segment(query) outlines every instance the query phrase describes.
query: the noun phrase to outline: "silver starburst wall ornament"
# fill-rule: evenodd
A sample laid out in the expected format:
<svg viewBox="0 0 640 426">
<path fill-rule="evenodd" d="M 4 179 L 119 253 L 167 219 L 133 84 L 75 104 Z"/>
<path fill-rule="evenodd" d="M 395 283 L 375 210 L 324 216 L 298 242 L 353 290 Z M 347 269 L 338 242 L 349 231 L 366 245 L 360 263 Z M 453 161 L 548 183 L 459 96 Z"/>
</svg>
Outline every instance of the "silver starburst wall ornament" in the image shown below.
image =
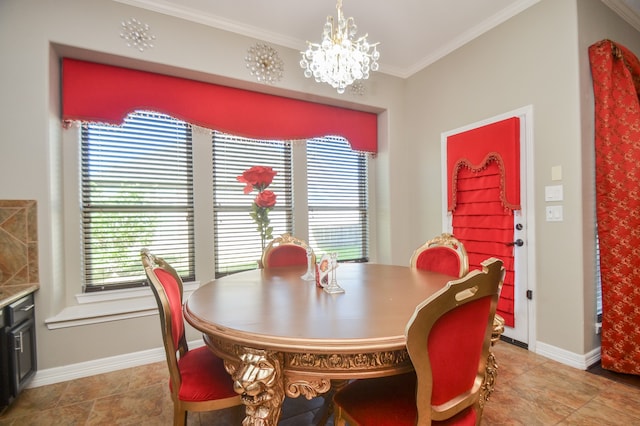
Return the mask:
<svg viewBox="0 0 640 426">
<path fill-rule="evenodd" d="M 144 24 L 133 17 L 130 20 L 121 22 L 122 31 L 119 36 L 126 41 L 128 47 L 133 47 L 137 49 L 141 52 L 148 48 L 153 48 L 154 46 L 152 42 L 157 38 L 148 32 L 150 28 L 148 24 Z"/>
</svg>

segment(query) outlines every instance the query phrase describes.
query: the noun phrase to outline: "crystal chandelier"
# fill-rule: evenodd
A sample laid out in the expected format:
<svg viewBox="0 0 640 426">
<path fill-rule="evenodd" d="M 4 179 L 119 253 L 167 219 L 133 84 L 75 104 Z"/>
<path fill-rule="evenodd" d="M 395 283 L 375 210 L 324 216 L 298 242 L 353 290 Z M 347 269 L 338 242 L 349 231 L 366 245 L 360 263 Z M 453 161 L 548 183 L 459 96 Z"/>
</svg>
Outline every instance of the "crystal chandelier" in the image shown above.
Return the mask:
<svg viewBox="0 0 640 426">
<path fill-rule="evenodd" d="M 380 55 L 377 49 L 378 43 L 370 44 L 367 40 L 368 33 L 356 39 L 357 27 L 352 16 L 345 20 L 342 10 L 342 0 L 338 0 L 337 5 L 338 17 L 336 26 L 332 16 L 327 17 L 327 21 L 324 26 L 322 42 L 318 44 L 309 42 L 306 51 L 302 52 L 301 66 L 304 70 L 305 77 L 309 78 L 313 76 L 317 82 L 325 82 L 337 89 L 338 93 L 343 94 L 346 88 L 357 80 L 368 79 L 370 71 L 377 71 L 379 67 L 378 60 Z"/>
</svg>

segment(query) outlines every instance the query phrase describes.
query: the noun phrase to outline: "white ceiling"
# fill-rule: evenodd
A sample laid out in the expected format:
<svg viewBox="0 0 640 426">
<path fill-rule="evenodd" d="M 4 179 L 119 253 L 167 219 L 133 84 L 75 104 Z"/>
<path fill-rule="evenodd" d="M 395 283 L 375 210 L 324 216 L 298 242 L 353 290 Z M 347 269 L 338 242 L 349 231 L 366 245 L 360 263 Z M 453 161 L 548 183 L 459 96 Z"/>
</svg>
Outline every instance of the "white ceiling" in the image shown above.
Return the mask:
<svg viewBox="0 0 640 426">
<path fill-rule="evenodd" d="M 358 35 L 368 34 L 369 43 L 380 42 L 380 72 L 406 78 L 485 32 L 537 3 L 537 0 L 343 0 L 343 12 L 346 17 L 353 17 L 358 27 Z M 306 49 L 306 41 L 319 42 L 327 15 L 336 16 L 336 0 L 114 0 L 119 2 L 173 16 L 251 37 L 267 42 L 299 50 Z M 634 26 L 640 30 L 640 0 L 601 0 Z"/>
</svg>

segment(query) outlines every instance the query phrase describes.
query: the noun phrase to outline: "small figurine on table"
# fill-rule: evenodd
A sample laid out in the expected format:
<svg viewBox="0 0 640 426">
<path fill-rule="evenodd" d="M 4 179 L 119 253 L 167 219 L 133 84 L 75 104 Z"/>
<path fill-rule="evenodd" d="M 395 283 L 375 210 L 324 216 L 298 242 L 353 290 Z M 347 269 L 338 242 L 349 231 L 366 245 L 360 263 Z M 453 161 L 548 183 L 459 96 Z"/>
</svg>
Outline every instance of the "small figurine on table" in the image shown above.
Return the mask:
<svg viewBox="0 0 640 426">
<path fill-rule="evenodd" d="M 319 272 L 318 283 L 323 289 L 326 292 L 332 294 L 345 292 L 346 291 L 337 284 L 336 274 L 336 270 L 338 266 L 337 259 L 337 253 L 324 254 L 318 267 Z"/>
<path fill-rule="evenodd" d="M 306 247 L 307 265 L 307 270 L 305 274 L 300 277 L 306 281 L 314 281 L 316 278 L 316 266 L 313 257 L 313 251 L 311 247 Z"/>
</svg>

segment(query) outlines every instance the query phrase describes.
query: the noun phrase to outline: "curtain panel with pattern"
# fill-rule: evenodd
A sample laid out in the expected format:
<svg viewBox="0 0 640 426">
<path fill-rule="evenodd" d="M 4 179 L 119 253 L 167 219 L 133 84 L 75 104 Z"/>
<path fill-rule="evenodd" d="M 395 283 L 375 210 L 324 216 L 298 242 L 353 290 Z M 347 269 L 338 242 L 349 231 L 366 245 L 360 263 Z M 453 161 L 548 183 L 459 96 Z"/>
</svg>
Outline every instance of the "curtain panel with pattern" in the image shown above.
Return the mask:
<svg viewBox="0 0 640 426">
<path fill-rule="evenodd" d="M 601 334 L 601 362 L 603 368 L 627 374 L 640 374 L 640 267 L 640 134 L 640 61 L 630 50 L 610 40 L 603 40 L 588 47 L 593 82 L 595 106 L 595 157 L 597 229 L 599 242 L 603 316 Z"/>
</svg>

